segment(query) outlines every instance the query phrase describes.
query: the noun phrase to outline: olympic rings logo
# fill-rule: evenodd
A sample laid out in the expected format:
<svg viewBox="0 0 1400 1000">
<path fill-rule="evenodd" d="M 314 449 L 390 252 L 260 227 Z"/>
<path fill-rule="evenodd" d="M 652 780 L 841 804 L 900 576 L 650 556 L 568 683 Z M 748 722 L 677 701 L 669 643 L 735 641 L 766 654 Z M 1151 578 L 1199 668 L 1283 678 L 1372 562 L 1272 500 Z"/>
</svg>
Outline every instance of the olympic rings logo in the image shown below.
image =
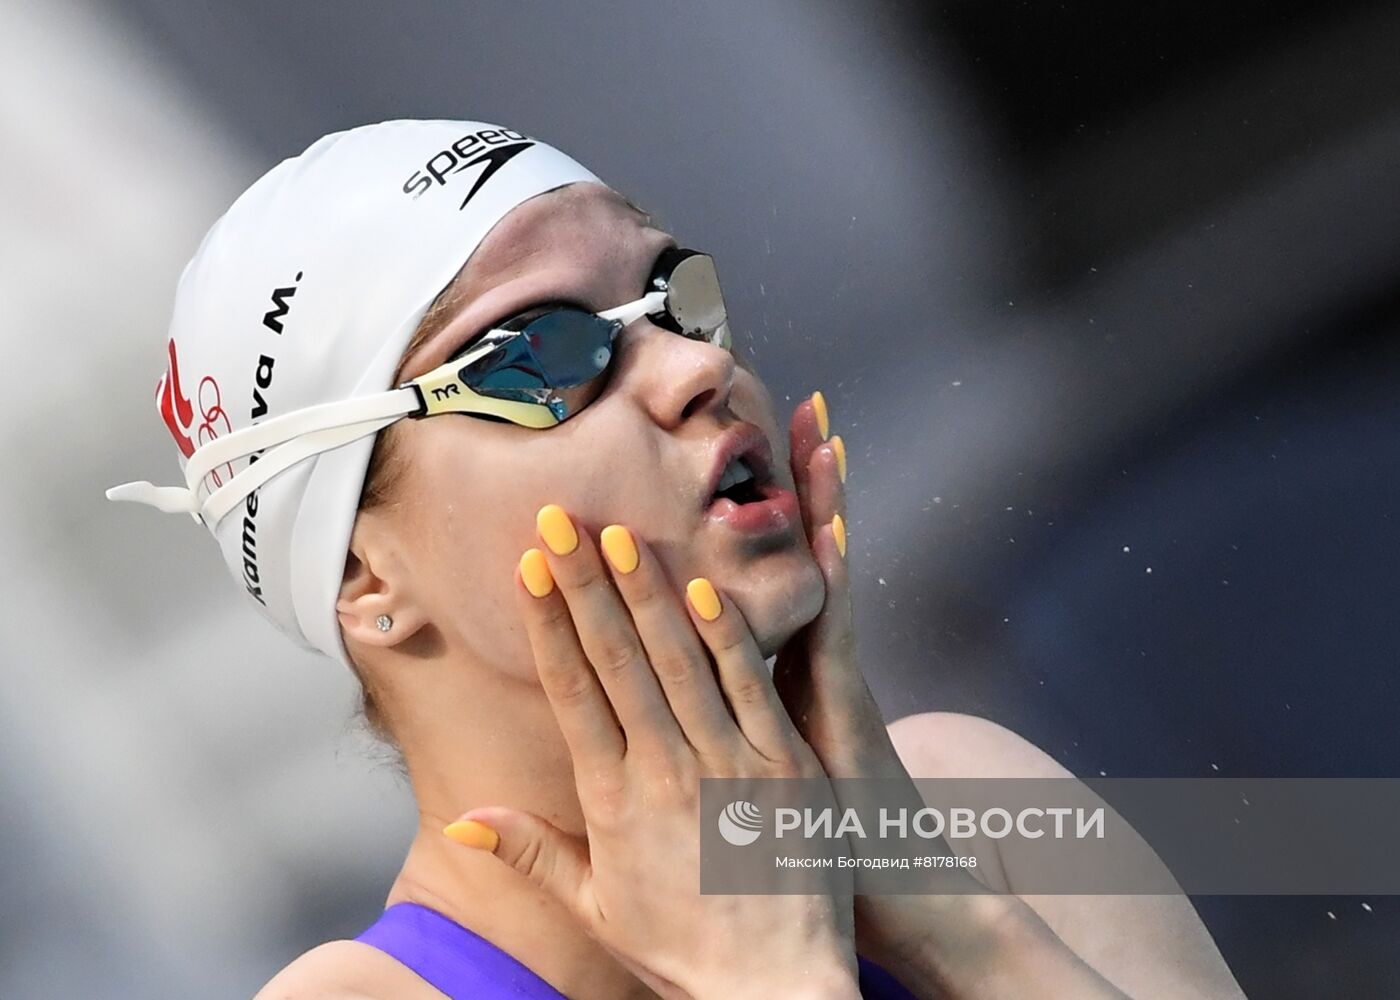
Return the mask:
<svg viewBox="0 0 1400 1000">
<path fill-rule="evenodd" d="M 227 434 L 232 432 L 230 420 L 222 407 L 221 392 L 217 382 L 210 376 L 205 376 L 201 380 L 197 393 L 202 421 L 197 429 L 198 441 L 201 446 L 219 437 L 221 432 Z M 225 469 L 229 479 L 234 474 L 231 462 L 208 473 L 208 479 L 212 480 L 211 490 L 223 485 Z"/>
</svg>

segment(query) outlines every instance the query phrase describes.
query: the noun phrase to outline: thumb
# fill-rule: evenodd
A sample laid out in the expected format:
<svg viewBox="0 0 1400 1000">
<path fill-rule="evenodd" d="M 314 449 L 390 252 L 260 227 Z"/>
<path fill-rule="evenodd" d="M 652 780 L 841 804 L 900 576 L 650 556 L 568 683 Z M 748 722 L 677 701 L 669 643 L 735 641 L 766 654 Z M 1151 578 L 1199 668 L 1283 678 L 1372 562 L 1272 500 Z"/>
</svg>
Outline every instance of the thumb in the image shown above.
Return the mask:
<svg viewBox="0 0 1400 1000">
<path fill-rule="evenodd" d="M 540 888 L 556 898 L 578 917 L 582 889 L 591 872 L 586 838 L 566 833 L 553 824 L 532 814 L 504 807 L 485 807 L 471 810 L 443 829 L 444 836 L 466 846 L 492 853 Z"/>
</svg>

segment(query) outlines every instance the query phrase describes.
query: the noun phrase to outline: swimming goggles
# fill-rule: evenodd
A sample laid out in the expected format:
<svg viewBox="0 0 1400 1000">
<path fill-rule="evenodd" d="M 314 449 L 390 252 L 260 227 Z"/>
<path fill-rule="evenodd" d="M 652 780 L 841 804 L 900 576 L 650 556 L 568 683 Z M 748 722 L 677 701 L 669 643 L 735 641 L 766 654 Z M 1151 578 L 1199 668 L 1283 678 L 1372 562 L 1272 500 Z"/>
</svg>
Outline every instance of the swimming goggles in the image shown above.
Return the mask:
<svg viewBox="0 0 1400 1000">
<path fill-rule="evenodd" d="M 659 255 L 641 299 L 598 313 L 567 305 L 537 308 L 487 331 L 446 363 L 389 391 L 308 407 L 257 423 L 203 444 L 190 456 L 184 469 L 186 487 L 157 487 L 148 482 L 127 483 L 107 490 L 107 499 L 145 503 L 166 512 L 185 512 L 213 528 L 245 498 L 279 473 L 308 458 L 376 432 L 404 417 L 419 418 L 446 413 L 461 413 L 535 429 L 550 428 L 576 415 L 602 394 L 617 334 L 643 316 L 676 334 L 731 349 L 731 336 L 713 257 L 693 250 L 672 248 Z M 247 467 L 224 481 L 200 501 L 199 486 L 208 474 L 255 455 Z"/>
</svg>

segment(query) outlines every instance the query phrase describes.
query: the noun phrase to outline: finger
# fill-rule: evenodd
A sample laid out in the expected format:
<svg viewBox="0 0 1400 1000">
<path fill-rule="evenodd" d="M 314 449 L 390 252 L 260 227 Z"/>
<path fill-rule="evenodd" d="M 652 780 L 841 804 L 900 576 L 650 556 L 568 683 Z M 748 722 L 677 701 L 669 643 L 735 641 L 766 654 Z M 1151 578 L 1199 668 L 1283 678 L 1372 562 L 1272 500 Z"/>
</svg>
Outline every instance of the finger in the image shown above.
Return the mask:
<svg viewBox="0 0 1400 1000">
<path fill-rule="evenodd" d="M 606 692 L 629 747 L 639 743 L 672 745 L 683 737 L 650 664 L 630 614 L 603 565 L 602 559 L 592 539 L 577 530 L 566 512 L 553 503 L 538 511 L 537 529 L 546 546 L 550 571 L 566 601 L 580 644 Z"/>
<path fill-rule="evenodd" d="M 719 594 L 708 579 L 696 578 L 687 585 L 687 605 L 696 628 L 715 661 L 722 689 L 735 721 L 752 746 L 770 760 L 785 759 L 801 740 L 778 696 L 765 661 L 741 612 L 731 601 Z"/>
<path fill-rule="evenodd" d="M 810 544 L 815 552 L 818 538 L 823 528 L 841 517 L 843 526 L 842 542 L 844 546 L 844 520 L 846 513 L 846 497 L 844 483 L 846 468 L 845 445 L 840 435 L 833 435 L 825 441 L 818 439 L 808 447 L 802 467 L 794 466 L 802 519 Z M 774 672 L 775 686 L 790 715 L 810 743 L 815 735 L 806 726 L 812 711 L 811 679 L 807 662 L 812 630 L 809 626 L 787 643 L 779 653 Z M 808 400 L 794 417 L 793 426 L 794 449 L 798 448 L 799 439 L 811 442 L 816 423 L 811 404 Z"/>
<path fill-rule="evenodd" d="M 859 678 L 859 673 L 854 669 L 855 643 L 847 561 L 845 557 L 849 544 L 844 518 L 838 513 L 818 530 L 813 542 L 813 552 L 826 582 L 826 597 L 821 611 L 809 626 L 808 654 L 815 671 L 818 667 L 834 671 L 848 662 L 852 667 L 850 672 Z"/>
<path fill-rule="evenodd" d="M 797 493 L 805 511 L 804 497 L 808 488 L 808 466 L 813 451 L 829 437 L 829 419 L 828 406 L 822 393 L 818 391 L 796 407 L 790 421 L 789 434 L 789 459 Z M 809 539 L 818 525 L 807 523 Z"/>
<path fill-rule="evenodd" d="M 845 446 L 841 435 L 833 435 L 815 448 L 809 457 L 805 474 L 805 491 L 799 494 L 804 523 L 807 527 L 809 540 L 814 541 L 817 533 L 838 515 L 846 517 L 846 496 L 842 473 L 845 467 Z"/>
<path fill-rule="evenodd" d="M 844 748 L 867 745 L 872 741 L 887 741 L 882 714 L 858 665 L 846 553 L 848 544 L 843 520 L 839 515 L 819 530 L 812 549 L 826 581 L 827 598 L 820 614 L 808 627 L 803 728 L 815 747 Z M 850 758 L 821 760 L 831 777 L 846 777 Z"/>
<path fill-rule="evenodd" d="M 465 846 L 492 853 L 538 887 L 562 903 L 575 918 L 591 929 L 597 914 L 589 912 L 585 900 L 591 898 L 585 891 L 591 875 L 586 838 L 567 834 L 551 823 L 534 815 L 505 807 L 485 807 L 471 810 L 442 830 L 445 836 Z"/>
<path fill-rule="evenodd" d="M 555 585 L 544 554 L 535 548 L 524 553 L 516 570 L 516 594 L 540 680 L 574 761 L 576 774 L 594 774 L 621 762 L 626 743 L 614 712 L 578 640 L 566 601 Z"/>
<path fill-rule="evenodd" d="M 733 744 L 740 734 L 725 705 L 706 649 L 677 595 L 649 547 L 621 525 L 610 525 L 601 532 L 601 541 L 616 586 L 628 608 L 649 661 L 682 732 L 695 748 L 712 752 Z"/>
</svg>

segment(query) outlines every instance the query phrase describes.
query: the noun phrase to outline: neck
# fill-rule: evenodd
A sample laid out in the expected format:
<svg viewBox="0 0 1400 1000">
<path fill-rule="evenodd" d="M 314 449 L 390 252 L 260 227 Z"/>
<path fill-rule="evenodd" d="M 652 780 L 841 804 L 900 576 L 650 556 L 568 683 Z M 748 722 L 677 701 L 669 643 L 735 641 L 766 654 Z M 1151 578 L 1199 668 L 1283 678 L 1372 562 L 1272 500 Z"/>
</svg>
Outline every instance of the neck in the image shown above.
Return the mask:
<svg viewBox="0 0 1400 1000">
<path fill-rule="evenodd" d="M 498 859 L 447 840 L 440 830 L 470 807 L 499 804 L 538 815 L 571 834 L 584 831 L 568 750 L 540 686 L 490 671 L 451 671 L 456 685 L 443 683 L 446 666 L 434 665 L 422 691 L 395 691 L 397 705 L 413 705 L 412 713 L 394 712 L 395 732 L 408 735 L 401 743 L 418 808 L 418 829 L 403 866 L 388 895 L 387 904 L 410 901 L 435 909 L 509 953 L 566 995 L 583 1000 L 654 997 L 653 993 L 585 932 L 561 904 Z"/>
</svg>

